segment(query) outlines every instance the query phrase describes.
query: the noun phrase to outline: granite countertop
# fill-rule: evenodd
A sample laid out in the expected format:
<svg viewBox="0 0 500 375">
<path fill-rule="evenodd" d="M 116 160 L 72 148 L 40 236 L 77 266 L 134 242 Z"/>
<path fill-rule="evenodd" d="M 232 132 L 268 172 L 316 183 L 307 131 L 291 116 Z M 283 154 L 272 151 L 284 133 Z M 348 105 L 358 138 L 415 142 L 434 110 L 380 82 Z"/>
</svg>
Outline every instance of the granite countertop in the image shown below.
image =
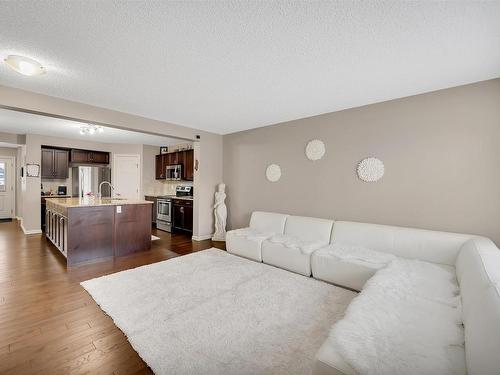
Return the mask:
<svg viewBox="0 0 500 375">
<path fill-rule="evenodd" d="M 112 198 L 103 198 L 87 197 L 81 198 L 75 197 L 77 198 L 54 198 L 49 201 L 51 205 L 58 206 L 62 208 L 86 207 L 105 206 L 118 206 L 122 205 L 143 204 L 154 204 L 150 201 L 136 199 Z"/>
</svg>

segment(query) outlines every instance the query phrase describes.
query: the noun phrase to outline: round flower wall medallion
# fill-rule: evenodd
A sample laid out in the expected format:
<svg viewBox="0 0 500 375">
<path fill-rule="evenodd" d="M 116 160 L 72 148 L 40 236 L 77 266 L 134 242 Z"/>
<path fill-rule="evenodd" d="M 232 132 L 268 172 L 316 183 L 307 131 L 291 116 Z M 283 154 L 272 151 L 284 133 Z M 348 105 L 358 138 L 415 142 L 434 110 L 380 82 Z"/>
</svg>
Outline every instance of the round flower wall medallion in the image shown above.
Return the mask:
<svg viewBox="0 0 500 375">
<path fill-rule="evenodd" d="M 308 159 L 313 161 L 318 160 L 320 160 L 324 155 L 326 151 L 326 148 L 324 142 L 320 140 L 316 139 L 314 140 L 309 141 L 306 147 L 306 155 Z"/>
<path fill-rule="evenodd" d="M 385 169 L 384 165 L 382 161 L 378 159 L 373 157 L 363 159 L 358 165 L 357 170 L 358 177 L 362 180 L 366 182 L 375 182 L 381 179 L 384 175 Z"/>
<path fill-rule="evenodd" d="M 275 164 L 271 164 L 267 167 L 266 172 L 266 178 L 271 182 L 276 182 L 280 179 L 281 175 L 281 169 L 279 165 Z"/>
</svg>

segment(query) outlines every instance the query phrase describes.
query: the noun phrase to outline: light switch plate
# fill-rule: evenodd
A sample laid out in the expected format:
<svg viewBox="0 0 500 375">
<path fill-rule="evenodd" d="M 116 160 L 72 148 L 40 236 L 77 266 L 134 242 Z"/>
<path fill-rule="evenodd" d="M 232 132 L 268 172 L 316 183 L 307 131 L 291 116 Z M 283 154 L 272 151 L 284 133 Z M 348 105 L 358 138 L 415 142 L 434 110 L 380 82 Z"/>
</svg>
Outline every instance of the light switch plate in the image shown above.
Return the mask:
<svg viewBox="0 0 500 375">
<path fill-rule="evenodd" d="M 122 211 L 122 206 L 116 206 L 116 211 L 117 213 L 121 213 Z"/>
</svg>

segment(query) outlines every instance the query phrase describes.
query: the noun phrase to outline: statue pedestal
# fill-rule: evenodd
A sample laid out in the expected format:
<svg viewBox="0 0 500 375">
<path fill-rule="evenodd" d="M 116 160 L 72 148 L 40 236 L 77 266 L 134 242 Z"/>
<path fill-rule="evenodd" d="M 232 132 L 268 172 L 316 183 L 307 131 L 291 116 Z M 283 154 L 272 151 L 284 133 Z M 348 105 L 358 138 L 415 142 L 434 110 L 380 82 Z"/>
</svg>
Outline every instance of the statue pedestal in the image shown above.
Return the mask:
<svg viewBox="0 0 500 375">
<path fill-rule="evenodd" d="M 225 241 L 225 236 L 221 235 L 214 234 L 213 238 L 212 236 L 212 241 L 216 241 L 225 242 L 226 240 Z"/>
</svg>

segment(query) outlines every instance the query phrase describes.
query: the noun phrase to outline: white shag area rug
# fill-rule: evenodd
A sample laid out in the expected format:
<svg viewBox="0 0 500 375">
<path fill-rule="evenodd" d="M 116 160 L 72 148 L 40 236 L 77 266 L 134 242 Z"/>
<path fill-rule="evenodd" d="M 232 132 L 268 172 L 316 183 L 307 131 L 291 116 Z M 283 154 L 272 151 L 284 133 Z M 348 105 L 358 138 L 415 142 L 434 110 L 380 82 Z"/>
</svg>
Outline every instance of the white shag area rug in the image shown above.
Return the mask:
<svg viewBox="0 0 500 375">
<path fill-rule="evenodd" d="M 81 284 L 127 336 L 132 346 L 156 374 L 307 374 L 311 372 L 315 354 L 328 336 L 331 326 L 340 319 L 355 293 L 338 287 L 257 262 L 238 257 L 213 248 L 204 251 L 86 281 Z"/>
</svg>

